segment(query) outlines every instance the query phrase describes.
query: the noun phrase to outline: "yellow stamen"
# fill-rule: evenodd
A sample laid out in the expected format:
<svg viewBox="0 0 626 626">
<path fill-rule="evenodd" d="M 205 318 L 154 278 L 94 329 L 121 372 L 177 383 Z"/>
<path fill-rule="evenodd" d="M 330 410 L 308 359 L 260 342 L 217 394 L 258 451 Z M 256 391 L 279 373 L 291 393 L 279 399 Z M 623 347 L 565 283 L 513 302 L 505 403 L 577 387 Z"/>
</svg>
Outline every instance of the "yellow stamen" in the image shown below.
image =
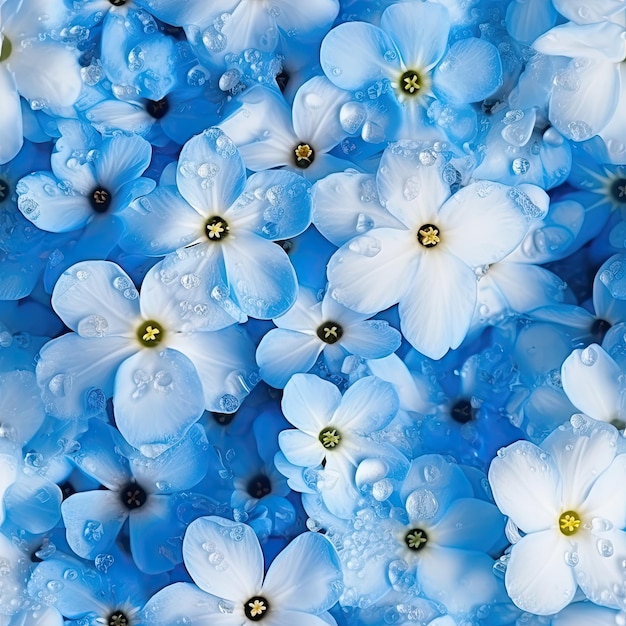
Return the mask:
<svg viewBox="0 0 626 626">
<path fill-rule="evenodd" d="M 431 225 L 419 230 L 420 242 L 423 246 L 432 247 L 440 243 L 439 230 Z"/>
<path fill-rule="evenodd" d="M 210 239 L 215 238 L 219 239 L 225 231 L 222 221 L 219 221 L 213 224 L 207 224 L 206 228 L 207 234 Z"/>
<path fill-rule="evenodd" d="M 303 161 L 301 160 L 310 161 L 313 151 L 308 144 L 299 144 L 294 151 L 298 161 Z"/>
<path fill-rule="evenodd" d="M 572 511 L 565 511 L 559 518 L 559 526 L 561 533 L 567 536 L 570 536 L 574 534 L 578 531 L 581 524 L 581 520 L 579 516 L 576 512 Z"/>
<path fill-rule="evenodd" d="M 404 81 L 403 89 L 407 92 L 412 94 L 416 91 L 420 89 L 420 86 L 418 81 L 418 77 L 415 73 L 410 77 L 404 77 L 403 81 Z"/>
<path fill-rule="evenodd" d="M 329 427 L 321 431 L 319 435 L 319 440 L 325 449 L 332 449 L 336 447 L 341 442 L 341 436 L 336 429 Z"/>
<path fill-rule="evenodd" d="M 160 332 L 160 330 L 150 325 L 148 325 L 145 330 L 143 337 L 142 337 L 144 341 L 155 341 L 157 338 L 157 336 Z"/>
<path fill-rule="evenodd" d="M 265 604 L 262 600 L 257 599 L 252 602 L 249 602 L 248 605 L 250 608 L 250 615 L 253 617 L 260 615 L 267 610 L 267 606 Z"/>
</svg>

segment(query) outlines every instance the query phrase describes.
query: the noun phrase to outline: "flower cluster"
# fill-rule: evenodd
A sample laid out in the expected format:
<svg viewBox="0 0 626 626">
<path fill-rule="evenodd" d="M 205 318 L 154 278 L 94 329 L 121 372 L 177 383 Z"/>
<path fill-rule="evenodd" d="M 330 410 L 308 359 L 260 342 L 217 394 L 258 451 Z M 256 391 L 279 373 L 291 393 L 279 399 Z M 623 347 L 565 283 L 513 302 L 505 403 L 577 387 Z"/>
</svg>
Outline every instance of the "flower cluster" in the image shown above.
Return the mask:
<svg viewBox="0 0 626 626">
<path fill-rule="evenodd" d="M 623 626 L 626 622 L 626 72 L 626 5 L 622 0 L 34 0 L 0 0 L 0 626 L 246 626 L 259 620 L 265 626 Z"/>
</svg>

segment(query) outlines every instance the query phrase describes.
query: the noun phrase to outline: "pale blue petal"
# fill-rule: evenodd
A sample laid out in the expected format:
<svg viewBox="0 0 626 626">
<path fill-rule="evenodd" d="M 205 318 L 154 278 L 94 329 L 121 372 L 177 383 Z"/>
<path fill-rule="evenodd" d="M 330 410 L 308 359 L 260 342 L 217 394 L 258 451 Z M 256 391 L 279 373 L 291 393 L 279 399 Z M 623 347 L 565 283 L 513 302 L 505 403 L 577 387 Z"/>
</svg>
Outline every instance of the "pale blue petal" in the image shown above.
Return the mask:
<svg viewBox="0 0 626 626">
<path fill-rule="evenodd" d="M 267 573 L 262 592 L 274 599 L 281 610 L 291 610 L 319 614 L 331 608 L 338 601 L 342 588 L 342 568 L 336 550 L 329 540 L 319 533 L 307 532 L 295 538 L 273 561 Z"/>
<path fill-rule="evenodd" d="M 264 171 L 251 175 L 246 183 L 244 192 L 224 215 L 231 228 L 242 228 L 255 233 L 267 239 L 274 240 L 287 239 L 299 235 L 310 225 L 311 205 L 310 184 L 299 175 L 289 171 Z"/>
<path fill-rule="evenodd" d="M 183 556 L 186 568 L 194 581 L 201 589 L 218 597 L 237 602 L 243 602 L 260 593 L 263 577 L 263 554 L 257 538 L 250 526 L 219 517 L 210 516 L 197 519 L 188 526 L 183 543 Z"/>
<path fill-rule="evenodd" d="M 6 163 L 15 157 L 21 149 L 23 142 L 23 134 L 22 115 L 19 95 L 18 95 L 14 79 L 10 72 L 4 67 L 0 67 L 0 93 L 2 96 L 3 107 L 2 116 L 0 116 L 0 135 L 3 139 L 0 145 L 0 164 Z"/>
<path fill-rule="evenodd" d="M 117 214 L 127 208 L 131 202 L 140 197 L 148 194 L 154 190 L 156 186 L 155 181 L 149 178 L 144 177 L 131 180 L 122 184 L 115 195 L 112 198 L 111 204 L 108 210 L 107 214 Z"/>
<path fill-rule="evenodd" d="M 294 465 L 301 467 L 316 467 L 320 465 L 326 453 L 323 447 L 317 438 L 296 429 L 289 429 L 279 433 L 278 441 L 281 451 L 289 462 Z"/>
<path fill-rule="evenodd" d="M 66 536 L 68 544 L 77 555 L 87 559 L 94 559 L 97 554 L 105 553 L 113 545 L 122 526 L 128 516 L 128 510 L 122 502 L 119 493 L 107 490 L 97 490 L 77 493 L 71 496 L 62 503 L 61 508 L 66 531 Z"/>
<path fill-rule="evenodd" d="M 392 39 L 380 28 L 364 22 L 346 22 L 331 30 L 322 41 L 320 55 L 321 66 L 327 77 L 338 87 L 351 91 L 365 89 L 374 82 L 390 78 L 400 73 L 400 62 Z"/>
<path fill-rule="evenodd" d="M 492 44 L 485 40 L 472 37 L 455 42 L 442 61 L 435 70 L 433 78 L 433 87 L 442 99 L 454 104 L 461 104 L 481 101 L 494 92 L 502 83 L 502 65 L 498 49 Z"/>
<path fill-rule="evenodd" d="M 4 504 L 6 508 L 8 518 L 19 528 L 33 534 L 38 534 L 46 532 L 53 528 L 59 521 L 61 514 L 60 506 L 62 499 L 62 494 L 60 488 L 48 479 L 36 474 L 28 475 L 20 473 L 17 480 L 12 484 L 4 495 Z"/>
<path fill-rule="evenodd" d="M 117 264 L 107 261 L 86 261 L 74 265 L 63 273 L 55 285 L 51 301 L 55 311 L 68 327 L 85 337 L 123 336 L 133 338 L 140 319 L 138 294 L 131 279 Z"/>
<path fill-rule="evenodd" d="M 43 422 L 45 417 L 44 409 L 34 373 L 29 371 L 19 370 L 0 374 L 0 415 L 2 415 L 2 426 L 4 437 L 21 446 L 25 445 L 27 441 L 33 437 Z"/>
<path fill-rule="evenodd" d="M 553 3 L 547 3 L 542 0 L 515 0 L 510 2 L 507 8 L 505 21 L 508 33 L 514 38 L 527 45 L 531 44 L 535 39 L 553 27 L 556 22 L 558 14 L 554 8 Z"/>
<path fill-rule="evenodd" d="M 344 333 L 341 339 L 341 345 L 351 353 L 366 359 L 378 359 L 389 355 L 399 348 L 401 341 L 401 334 L 386 322 L 378 320 L 366 320 L 351 324 L 344 328 Z"/>
<path fill-rule="evenodd" d="M 338 0 L 317 0 L 314 4 L 306 6 L 295 4 L 289 0 L 275 0 L 275 5 L 280 11 L 275 17 L 277 25 L 287 34 L 293 32 L 302 33 L 303 36 L 308 35 L 311 31 L 322 29 L 327 30 L 332 24 L 339 11 L 339 4 Z"/>
<path fill-rule="evenodd" d="M 219 129 L 211 128 L 189 140 L 183 148 L 180 155 L 177 173 L 177 183 L 180 193 L 194 209 L 207 218 L 215 214 L 219 215 L 229 207 L 242 194 L 246 180 L 244 164 L 232 141 Z"/>
<path fill-rule="evenodd" d="M 228 282 L 234 300 L 245 314 L 258 319 L 269 319 L 277 317 L 288 310 L 293 304 L 297 296 L 297 278 L 288 256 L 281 247 L 254 234 L 243 233 L 226 241 L 223 247 L 224 260 Z"/>
<path fill-rule="evenodd" d="M 113 398 L 117 427 L 128 443 L 139 449 L 145 456 L 154 457 L 173 445 L 182 438 L 189 429 L 202 415 L 204 408 L 202 384 L 194 365 L 187 357 L 175 350 L 144 349 L 123 362 L 116 375 Z M 147 421 L 145 415 L 150 415 L 151 419 Z"/>
<path fill-rule="evenodd" d="M 112 194 L 116 194 L 119 189 L 123 184 L 140 177 L 150 164 L 152 153 L 151 144 L 141 137 L 136 135 L 130 136 L 118 135 L 104 141 L 101 146 L 99 156 L 94 163 L 98 182 Z"/>
<path fill-rule="evenodd" d="M 402 2 L 389 6 L 382 15 L 380 26 L 393 40 L 407 69 L 420 70 L 428 70 L 440 60 L 444 53 L 447 46 L 450 27 L 450 19 L 447 9 L 442 5 L 430 2 L 410 3 Z"/>
<path fill-rule="evenodd" d="M 341 394 L 335 385 L 316 376 L 307 374 L 295 374 L 285 387 L 281 403 L 281 408 L 286 419 L 295 427 L 310 435 L 317 437 L 321 429 L 328 425 L 341 401 Z"/>
<path fill-rule="evenodd" d="M 317 336 L 287 329 L 280 328 L 269 331 L 262 339 L 257 349 L 256 359 L 260 369 L 261 378 L 271 386 L 277 388 L 284 388 L 291 376 L 296 373 L 306 373 L 313 367 L 324 346 Z"/>
</svg>

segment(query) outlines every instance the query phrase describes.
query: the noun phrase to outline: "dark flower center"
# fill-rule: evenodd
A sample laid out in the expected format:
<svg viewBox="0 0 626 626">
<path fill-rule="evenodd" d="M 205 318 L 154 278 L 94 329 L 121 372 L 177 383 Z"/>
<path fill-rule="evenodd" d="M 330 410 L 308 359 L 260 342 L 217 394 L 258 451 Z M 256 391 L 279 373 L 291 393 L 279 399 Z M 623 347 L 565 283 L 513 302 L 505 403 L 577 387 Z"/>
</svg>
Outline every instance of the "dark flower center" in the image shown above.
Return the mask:
<svg viewBox="0 0 626 626">
<path fill-rule="evenodd" d="M 414 551 L 419 551 L 423 549 L 426 545 L 428 541 L 427 535 L 425 531 L 419 528 L 413 528 L 408 531 L 405 536 L 404 541 L 408 548 Z"/>
<path fill-rule="evenodd" d="M 432 248 L 439 244 L 441 240 L 439 228 L 432 224 L 425 224 L 418 229 L 417 238 L 419 243 L 426 248 Z"/>
<path fill-rule="evenodd" d="M 5 180 L 0 178 L 0 203 L 1 203 L 8 199 L 10 195 L 10 188 L 8 182 Z"/>
<path fill-rule="evenodd" d="M 320 431 L 318 438 L 323 447 L 329 450 L 336 448 L 340 443 L 341 439 L 341 435 L 339 431 L 335 428 L 329 426 Z"/>
<path fill-rule="evenodd" d="M 125 5 L 128 0 L 109 0 L 110 4 L 114 6 L 121 6 Z"/>
<path fill-rule="evenodd" d="M 141 324 L 137 330 L 137 337 L 141 344 L 146 347 L 156 347 L 164 340 L 164 330 L 161 325 L 153 320 L 147 320 Z"/>
<path fill-rule="evenodd" d="M 10 57 L 12 52 L 12 44 L 10 40 L 5 36 L 2 42 L 0 52 L 0 62 L 4 61 Z"/>
<path fill-rule="evenodd" d="M 234 419 L 237 413 L 235 412 L 230 414 L 217 412 L 211 412 L 212 418 L 213 416 L 214 421 L 221 425 L 225 426 L 230 424 Z"/>
<path fill-rule="evenodd" d="M 296 146 L 294 150 L 295 160 L 295 166 L 301 169 L 305 169 L 309 167 L 314 161 L 315 157 L 315 151 L 309 144 L 305 143 L 301 143 Z"/>
<path fill-rule="evenodd" d="M 324 342 L 331 345 L 339 341 L 343 334 L 343 328 L 337 322 L 331 321 L 326 321 L 319 326 L 316 332 L 318 337 Z"/>
<path fill-rule="evenodd" d="M 264 618 L 269 612 L 270 606 L 266 598 L 259 596 L 251 597 L 247 602 L 244 603 L 244 612 L 247 618 L 252 621 L 258 621 Z"/>
<path fill-rule="evenodd" d="M 417 96 L 424 85 L 424 80 L 419 71 L 410 69 L 401 75 L 398 84 L 401 92 L 406 95 L 411 96 Z"/>
<path fill-rule="evenodd" d="M 146 110 L 150 116 L 157 120 L 162 118 L 168 113 L 169 109 L 169 103 L 166 97 L 156 101 L 152 100 L 148 100 L 146 106 Z"/>
<path fill-rule="evenodd" d="M 134 482 L 129 483 L 121 490 L 120 495 L 121 501 L 128 510 L 134 510 L 139 508 L 145 504 L 147 500 L 147 495 L 144 489 Z"/>
<path fill-rule="evenodd" d="M 275 80 L 281 92 L 284 92 L 288 83 L 290 79 L 290 75 L 283 69 L 276 75 Z"/>
<path fill-rule="evenodd" d="M 208 240 L 214 242 L 221 241 L 227 237 L 230 229 L 228 224 L 221 216 L 212 216 L 207 221 L 205 225 L 205 230 Z"/>
<path fill-rule="evenodd" d="M 468 399 L 462 399 L 457 401 L 451 409 L 450 414 L 453 420 L 461 424 L 465 424 L 473 419 L 475 415 L 475 411 Z"/>
<path fill-rule="evenodd" d="M 591 334 L 601 342 L 604 337 L 608 331 L 611 327 L 610 323 L 603 319 L 598 318 L 593 321 L 591 328 Z"/>
<path fill-rule="evenodd" d="M 93 210 L 97 213 L 105 213 L 109 208 L 111 203 L 112 197 L 109 191 L 103 188 L 96 188 L 92 193 L 90 197 L 90 203 Z"/>
<path fill-rule="evenodd" d="M 123 612 L 118 610 L 110 614 L 107 621 L 107 626 L 128 626 L 130 622 L 127 617 Z"/>
<path fill-rule="evenodd" d="M 288 255 L 294 247 L 294 243 L 292 239 L 286 239 L 284 240 L 280 240 L 273 242 L 279 245 Z"/>
<path fill-rule="evenodd" d="M 247 491 L 250 496 L 259 499 L 271 493 L 271 484 L 269 478 L 263 474 L 259 474 L 250 480 L 247 486 Z"/>
<path fill-rule="evenodd" d="M 620 204 L 626 204 L 626 178 L 616 178 L 612 183 L 610 189 L 610 194 L 612 199 L 616 202 Z"/>
</svg>

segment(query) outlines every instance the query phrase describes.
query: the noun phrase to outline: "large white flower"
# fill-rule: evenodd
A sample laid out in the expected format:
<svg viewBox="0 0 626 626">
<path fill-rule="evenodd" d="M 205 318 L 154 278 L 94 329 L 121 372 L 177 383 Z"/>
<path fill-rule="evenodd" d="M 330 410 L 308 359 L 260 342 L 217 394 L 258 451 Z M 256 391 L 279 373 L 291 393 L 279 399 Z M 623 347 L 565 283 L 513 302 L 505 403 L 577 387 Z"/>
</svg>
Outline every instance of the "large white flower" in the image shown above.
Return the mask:
<svg viewBox="0 0 626 626">
<path fill-rule="evenodd" d="M 521 532 L 511 550 L 505 577 L 506 588 L 513 602 L 523 610 L 542 615 L 557 613 L 572 601 L 578 587 L 595 603 L 613 608 L 623 607 L 626 584 L 626 572 L 623 565 L 626 553 L 626 490 L 615 488 L 626 481 L 626 456 L 619 448 L 617 430 L 611 426 L 576 414 L 569 424 L 559 427 L 539 447 L 527 441 L 518 441 L 499 451 L 489 470 L 489 478 L 495 501 L 499 508 Z"/>
</svg>

